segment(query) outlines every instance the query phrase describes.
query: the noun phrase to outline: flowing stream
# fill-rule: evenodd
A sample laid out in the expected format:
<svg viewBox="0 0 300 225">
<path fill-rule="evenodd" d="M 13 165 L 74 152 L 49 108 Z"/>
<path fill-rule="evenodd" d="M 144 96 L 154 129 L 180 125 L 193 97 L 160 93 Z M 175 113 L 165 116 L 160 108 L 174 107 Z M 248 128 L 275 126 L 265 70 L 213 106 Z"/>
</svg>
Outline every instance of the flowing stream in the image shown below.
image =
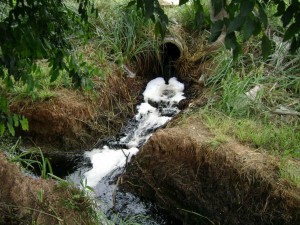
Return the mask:
<svg viewBox="0 0 300 225">
<path fill-rule="evenodd" d="M 140 223 L 147 224 L 174 224 L 166 221 L 167 219 L 158 213 L 154 205 L 142 201 L 137 197 L 131 194 L 118 191 L 116 193 L 116 180 L 123 172 L 125 166 L 130 160 L 133 155 L 137 154 L 140 148 L 150 137 L 154 131 L 161 127 L 180 111 L 177 107 L 178 103 L 184 98 L 184 85 L 178 81 L 175 77 L 170 78 L 167 83 L 163 78 L 159 77 L 150 81 L 147 85 L 143 94 L 144 98 L 144 102 L 137 106 L 138 111 L 134 118 L 130 120 L 125 128 L 121 131 L 121 135 L 108 141 L 102 146 L 91 151 L 85 152 L 84 156 L 90 163 L 90 165 L 84 165 L 70 176 L 76 183 L 80 180 L 86 180 L 86 184 L 95 190 L 94 196 L 99 200 L 99 207 L 109 216 L 114 218 L 116 210 L 122 218 L 127 215 L 152 215 L 144 219 Z"/>
</svg>

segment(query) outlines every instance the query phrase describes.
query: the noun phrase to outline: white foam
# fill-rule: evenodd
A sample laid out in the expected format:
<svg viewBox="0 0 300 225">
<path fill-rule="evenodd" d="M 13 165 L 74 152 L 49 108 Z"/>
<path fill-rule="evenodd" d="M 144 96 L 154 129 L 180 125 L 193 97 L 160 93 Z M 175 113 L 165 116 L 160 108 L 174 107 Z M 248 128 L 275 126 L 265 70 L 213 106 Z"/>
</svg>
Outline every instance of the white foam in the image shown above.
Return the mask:
<svg viewBox="0 0 300 225">
<path fill-rule="evenodd" d="M 138 108 L 138 112 L 135 118 L 138 123 L 138 125 L 134 132 L 129 134 L 121 139 L 120 142 L 122 143 L 126 143 L 127 147 L 131 148 L 132 147 L 138 147 L 139 143 L 145 141 L 151 136 L 151 132 L 164 124 L 171 119 L 171 117 L 163 116 L 161 116 L 157 108 L 156 108 L 152 106 L 148 103 L 142 103 L 136 108 Z"/>
<path fill-rule="evenodd" d="M 184 85 L 178 81 L 177 82 L 177 78 L 174 77 L 169 79 L 168 84 L 166 84 L 164 79 L 160 77 L 159 77 L 147 83 L 146 89 L 143 94 L 145 102 L 147 102 L 151 100 L 153 102 L 170 102 L 170 104 L 172 104 L 177 103 L 183 99 L 185 99 L 183 91 L 184 89 Z"/>
<path fill-rule="evenodd" d="M 144 99 L 147 103 L 149 99 L 150 99 L 155 102 L 159 102 L 161 99 L 161 95 L 166 86 L 165 81 L 163 78 L 159 77 L 158 78 L 151 80 L 147 85 L 145 90 L 143 94 L 144 95 Z"/>
<path fill-rule="evenodd" d="M 184 86 L 182 83 L 178 82 L 176 78 L 171 78 L 166 85 L 164 78 L 159 77 L 149 82 L 143 94 L 145 102 L 141 104 L 137 107 L 138 111 L 137 115 L 135 117 L 136 122 L 138 122 L 138 125 L 119 141 L 120 144 L 124 144 L 131 149 L 121 151 L 123 150 L 109 149 L 106 145 L 101 149 L 97 149 L 84 153 L 86 157 L 90 158 L 93 168 L 84 174 L 87 180 L 87 184 L 92 187 L 95 187 L 100 180 L 117 168 L 125 165 L 126 161 L 126 157 L 123 152 L 131 155 L 127 158 L 130 160 L 131 156 L 137 153 L 138 151 L 137 147 L 149 139 L 155 129 L 159 128 L 172 118 L 161 114 L 161 112 L 172 108 L 174 112 L 179 112 L 178 108 L 174 108 L 174 104 L 185 98 L 183 95 Z M 163 109 L 159 109 L 149 104 L 150 102 L 163 103 Z"/>
<path fill-rule="evenodd" d="M 85 152 L 85 156 L 90 158 L 92 163 L 93 167 L 90 171 L 86 172 L 84 175 L 87 180 L 87 185 L 93 187 L 95 187 L 100 180 L 114 170 L 119 167 L 123 167 L 125 165 L 126 161 L 126 157 L 124 153 L 128 156 L 128 160 L 130 161 L 131 156 L 136 154 L 139 150 L 137 148 L 123 149 L 123 151 L 120 150 L 110 149 L 106 146 L 105 146 L 101 149 L 95 149 L 89 152 Z"/>
</svg>

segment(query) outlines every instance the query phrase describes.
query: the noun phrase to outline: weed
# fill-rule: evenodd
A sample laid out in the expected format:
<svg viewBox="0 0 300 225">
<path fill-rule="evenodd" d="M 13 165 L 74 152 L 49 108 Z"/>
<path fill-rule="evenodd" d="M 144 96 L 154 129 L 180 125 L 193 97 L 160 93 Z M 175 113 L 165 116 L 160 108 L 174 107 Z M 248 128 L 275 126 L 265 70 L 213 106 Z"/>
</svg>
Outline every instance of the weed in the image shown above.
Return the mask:
<svg viewBox="0 0 300 225">
<path fill-rule="evenodd" d="M 99 17 L 92 22 L 99 47 L 104 50 L 100 57 L 101 59 L 106 58 L 109 60 L 113 61 L 120 65 L 125 64 L 132 60 L 136 60 L 140 55 L 149 52 L 155 52 L 158 47 L 158 43 L 154 36 L 154 27 L 152 23 L 144 19 L 139 11 L 131 8 L 125 8 L 124 2 L 120 1 L 110 1 L 106 2 L 102 1 L 96 1 L 95 4 L 99 11 Z M 107 54 L 104 58 L 104 52 Z"/>
<path fill-rule="evenodd" d="M 46 179 L 48 178 L 48 173 L 53 173 L 52 169 L 51 164 L 48 158 L 45 158 L 40 148 L 32 148 L 28 150 L 23 150 L 21 147 L 21 137 L 17 139 L 17 141 L 12 146 L 8 146 L 3 143 L 2 147 L 9 155 L 9 161 L 12 162 L 21 164 L 24 169 L 28 172 L 35 172 L 38 174 L 40 174 L 41 178 Z"/>
<path fill-rule="evenodd" d="M 298 126 L 299 120 L 298 116 L 274 115 L 275 109 L 282 107 L 287 108 L 292 111 L 299 111 L 299 107 L 300 61 L 299 52 L 295 55 L 288 54 L 287 47 L 279 37 L 278 41 L 274 36 L 276 44 L 275 52 L 268 62 L 263 62 L 261 58 L 255 56 L 255 51 L 257 43 L 256 39 L 252 39 L 246 46 L 247 52 L 235 61 L 233 61 L 231 55 L 223 49 L 220 49 L 211 65 L 212 74 L 206 82 L 206 86 L 210 88 L 209 100 L 209 104 L 208 108 L 199 111 L 201 116 L 211 128 L 222 134 L 230 135 L 257 148 L 265 149 L 272 153 L 283 157 L 288 155 L 296 158 L 300 158 L 300 131 Z M 255 89 L 257 89 L 254 96 L 248 94 Z"/>
<path fill-rule="evenodd" d="M 300 146 L 299 142 L 300 138 L 300 132 L 299 128 L 296 123 L 295 126 L 290 126 L 289 124 L 285 124 L 284 122 L 276 124 L 271 123 L 269 119 L 265 117 L 265 120 L 256 120 L 244 118 L 233 118 L 217 110 L 205 108 L 198 111 L 197 115 L 201 117 L 209 128 L 213 130 L 217 135 L 227 135 L 235 137 L 239 141 L 246 143 L 256 148 L 263 149 L 269 151 L 269 153 L 277 155 L 286 156 L 288 155 L 296 158 L 300 158 Z"/>
<path fill-rule="evenodd" d="M 295 185 L 299 187 L 300 187 L 300 169 L 299 165 L 295 162 L 284 159 L 283 159 L 281 163 L 280 170 L 280 175 L 281 177 L 286 179 L 290 181 Z"/>
</svg>

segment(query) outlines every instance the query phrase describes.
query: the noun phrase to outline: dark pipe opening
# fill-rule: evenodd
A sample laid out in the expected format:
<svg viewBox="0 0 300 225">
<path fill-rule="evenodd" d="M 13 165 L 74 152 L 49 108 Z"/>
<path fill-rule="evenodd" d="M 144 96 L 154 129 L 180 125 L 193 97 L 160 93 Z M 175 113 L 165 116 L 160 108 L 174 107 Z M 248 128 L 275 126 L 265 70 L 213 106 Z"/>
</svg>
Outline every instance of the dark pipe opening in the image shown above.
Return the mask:
<svg viewBox="0 0 300 225">
<path fill-rule="evenodd" d="M 170 42 L 166 42 L 161 45 L 162 50 L 162 66 L 163 64 L 162 73 L 164 78 L 167 83 L 170 77 L 176 76 L 175 62 L 179 59 L 181 55 L 181 51 L 179 47 L 174 43 Z"/>
<path fill-rule="evenodd" d="M 173 61 L 173 62 L 180 58 L 181 54 L 181 52 L 179 48 L 176 44 L 169 42 L 162 44 L 163 57 L 163 61 Z"/>
</svg>

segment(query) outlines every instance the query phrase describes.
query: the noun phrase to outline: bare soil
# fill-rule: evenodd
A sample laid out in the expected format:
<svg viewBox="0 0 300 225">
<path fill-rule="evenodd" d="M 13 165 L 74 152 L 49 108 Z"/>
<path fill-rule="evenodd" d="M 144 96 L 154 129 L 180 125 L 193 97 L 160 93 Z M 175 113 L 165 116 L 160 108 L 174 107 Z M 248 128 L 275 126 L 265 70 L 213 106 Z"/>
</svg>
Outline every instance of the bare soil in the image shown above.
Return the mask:
<svg viewBox="0 0 300 225">
<path fill-rule="evenodd" d="M 52 180 L 45 180 L 37 178 L 24 174 L 16 163 L 10 163 L 3 152 L 0 152 L 0 178 L 1 182 L 0 197 L 0 224 L 6 225 L 11 224 L 45 224 L 49 225 L 64 224 L 92 224 L 92 220 L 91 215 L 88 210 L 90 206 L 87 199 L 83 197 L 78 198 L 74 198 L 79 191 L 74 188 L 66 187 L 62 187 Z"/>
<path fill-rule="evenodd" d="M 128 167 L 124 178 L 123 188 L 158 203 L 163 208 L 169 211 L 185 224 L 220 224 L 224 225 L 243 224 L 252 225 L 265 224 L 284 224 L 295 225 L 300 223 L 300 188 L 295 186 L 280 177 L 279 162 L 277 158 L 257 151 L 232 140 L 217 146 L 213 146 L 214 135 L 197 119 L 190 116 L 185 122 L 174 127 L 161 130 L 155 133 L 143 147 Z"/>
</svg>

